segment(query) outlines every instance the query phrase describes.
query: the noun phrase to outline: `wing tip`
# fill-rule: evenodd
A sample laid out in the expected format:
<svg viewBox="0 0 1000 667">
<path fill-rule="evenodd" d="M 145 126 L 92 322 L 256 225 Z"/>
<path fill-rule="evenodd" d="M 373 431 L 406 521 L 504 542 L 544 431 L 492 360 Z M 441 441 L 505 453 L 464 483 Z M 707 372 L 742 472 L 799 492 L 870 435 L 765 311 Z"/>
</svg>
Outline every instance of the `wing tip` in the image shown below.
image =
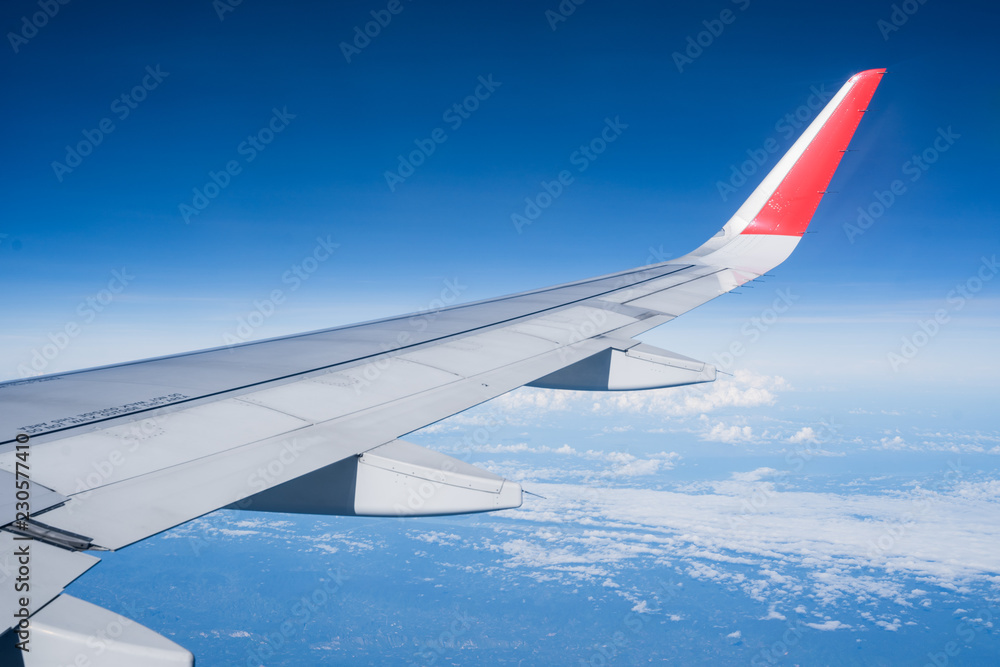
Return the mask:
<svg viewBox="0 0 1000 667">
<path fill-rule="evenodd" d="M 781 173 L 780 179 L 761 206 L 742 230 L 740 235 L 759 235 L 764 234 L 800 237 L 804 234 L 824 194 L 844 152 L 848 147 L 858 125 L 887 69 L 877 68 L 862 71 L 854 74 L 817 117 L 786 155 L 794 155 L 793 161 Z M 796 152 L 799 142 L 807 142 Z M 772 173 L 781 169 L 780 161 Z"/>
<path fill-rule="evenodd" d="M 864 81 L 873 79 L 880 80 L 883 75 L 887 73 L 887 68 L 877 68 L 875 69 L 870 69 L 859 72 L 855 74 L 848 80 L 848 84 L 853 84 Z M 874 83 L 877 85 L 878 81 Z"/>
</svg>

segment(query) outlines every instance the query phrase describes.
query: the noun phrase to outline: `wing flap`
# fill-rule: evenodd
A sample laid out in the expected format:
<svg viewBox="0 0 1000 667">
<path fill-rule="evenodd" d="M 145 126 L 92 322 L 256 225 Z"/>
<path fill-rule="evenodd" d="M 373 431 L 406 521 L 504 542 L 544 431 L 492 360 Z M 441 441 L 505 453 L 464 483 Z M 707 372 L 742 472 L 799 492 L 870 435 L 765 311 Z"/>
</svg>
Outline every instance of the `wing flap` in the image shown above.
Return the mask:
<svg viewBox="0 0 1000 667">
<path fill-rule="evenodd" d="M 715 366 L 645 344 L 627 340 L 624 345 L 613 347 L 554 372 L 528 384 L 534 387 L 583 391 L 629 391 L 673 387 L 714 381 L 716 377 Z"/>
<path fill-rule="evenodd" d="M 479 512 L 519 507 L 522 501 L 520 485 L 457 459 L 402 440 L 391 442 L 255 494 L 232 507 L 241 510 L 337 515 L 413 517 Z"/>
<path fill-rule="evenodd" d="M 354 513 L 363 516 L 429 516 L 481 512 L 520 507 L 522 503 L 522 490 L 520 485 L 451 457 L 399 440 L 364 453 L 359 459 Z"/>
<path fill-rule="evenodd" d="M 85 665 L 90 667 L 190 667 L 194 665 L 193 654 L 170 640 L 130 619 L 98 606 L 65 594 L 57 597 L 31 618 L 31 629 L 28 653 L 10 645 L 0 645 L 0 664 L 30 667 L 51 667 L 57 665 Z"/>
</svg>

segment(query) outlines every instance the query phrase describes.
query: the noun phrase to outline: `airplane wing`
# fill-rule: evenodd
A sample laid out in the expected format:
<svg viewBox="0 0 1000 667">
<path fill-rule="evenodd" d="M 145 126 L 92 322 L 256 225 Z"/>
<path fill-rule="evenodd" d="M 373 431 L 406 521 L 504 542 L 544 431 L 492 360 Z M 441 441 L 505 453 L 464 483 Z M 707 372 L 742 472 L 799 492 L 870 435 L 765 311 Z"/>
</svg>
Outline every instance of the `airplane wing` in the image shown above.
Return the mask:
<svg viewBox="0 0 1000 667">
<path fill-rule="evenodd" d="M 521 486 L 458 460 L 404 441 L 406 434 L 525 385 L 582 390 L 636 390 L 714 381 L 714 366 L 638 342 L 633 338 L 765 273 L 786 259 L 800 240 L 885 70 L 855 74 L 839 91 L 725 226 L 702 246 L 676 260 L 505 297 L 321 331 L 0 384 L 0 583 L 2 587 L 0 656 L 14 650 L 26 664 L 70 664 L 93 631 L 114 620 L 115 614 L 61 594 L 62 588 L 96 563 L 99 550 L 115 550 L 220 508 L 347 515 L 410 516 L 487 511 L 521 506 Z M 133 622 L 128 633 L 92 664 L 192 664 L 191 653 Z M 15 582 L 27 571 L 27 588 L 15 590 Z M 13 645 L 28 641 L 31 652 L 17 652 Z"/>
</svg>

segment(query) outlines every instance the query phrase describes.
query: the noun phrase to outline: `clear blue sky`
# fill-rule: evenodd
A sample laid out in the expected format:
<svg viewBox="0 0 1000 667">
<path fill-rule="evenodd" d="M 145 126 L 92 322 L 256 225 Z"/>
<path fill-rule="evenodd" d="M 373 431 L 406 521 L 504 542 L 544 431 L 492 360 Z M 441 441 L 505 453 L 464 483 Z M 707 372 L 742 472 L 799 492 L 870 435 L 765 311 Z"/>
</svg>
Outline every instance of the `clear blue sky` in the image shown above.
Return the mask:
<svg viewBox="0 0 1000 667">
<path fill-rule="evenodd" d="M 150 5 L 132 2 L 70 3 L 42 21 L 36 2 L 5 2 L 0 12 L 5 38 L 0 66 L 8 95 L 3 106 L 5 210 L 0 225 L 3 326 L 1 376 L 10 377 L 68 323 L 81 328 L 67 348 L 45 365 L 45 372 L 216 345 L 277 288 L 286 299 L 253 335 L 258 338 L 424 308 L 457 278 L 462 300 L 483 298 L 645 264 L 653 248 L 678 257 L 718 230 L 793 139 L 782 119 L 801 110 L 815 90 L 833 92 L 855 71 L 882 66 L 890 69 L 831 188 L 803 244 L 770 282 L 709 304 L 650 339 L 684 353 L 709 359 L 743 336 L 740 326 L 769 306 L 776 289 L 791 286 L 802 298 L 739 362 L 813 382 L 869 383 L 911 390 L 924 383 L 989 386 L 996 371 L 997 284 L 988 281 L 899 374 L 891 371 L 886 356 L 947 302 L 948 291 L 971 278 L 998 247 L 996 188 L 1000 100 L 994 30 L 998 11 L 987 3 L 926 3 L 894 30 L 891 3 L 718 2 L 674 5 L 588 1 L 557 22 L 558 2 L 451 3 L 386 2 L 244 2 L 219 15 L 224 4 L 203 0 Z M 533 223 L 517 232 L 510 218 L 565 168 L 575 179 Z M 842 228 L 898 178 L 907 190 L 853 243 Z M 781 148 L 724 202 L 718 183 L 771 139 Z M 390 189 L 385 173 L 436 131 L 445 138 L 413 173 Z M 608 118 L 628 126 L 583 172 L 574 151 L 599 135 Z M 231 162 L 236 172 L 202 211 L 185 221 L 182 209 Z M 950 127 L 953 140 L 916 181 L 904 165 Z M 305 279 L 288 276 L 317 248 L 317 237 L 340 246 Z M 128 284 L 106 307 L 86 306 L 124 266 Z M 94 141 L 103 124 L 114 128 L 74 168 L 66 147 Z M 344 55 L 374 11 L 387 25 Z M 689 49 L 688 37 L 709 44 L 680 70 L 675 53 Z M 273 122 L 280 131 L 259 150 L 243 143 Z M 466 119 L 446 111 L 479 90 Z"/>
</svg>

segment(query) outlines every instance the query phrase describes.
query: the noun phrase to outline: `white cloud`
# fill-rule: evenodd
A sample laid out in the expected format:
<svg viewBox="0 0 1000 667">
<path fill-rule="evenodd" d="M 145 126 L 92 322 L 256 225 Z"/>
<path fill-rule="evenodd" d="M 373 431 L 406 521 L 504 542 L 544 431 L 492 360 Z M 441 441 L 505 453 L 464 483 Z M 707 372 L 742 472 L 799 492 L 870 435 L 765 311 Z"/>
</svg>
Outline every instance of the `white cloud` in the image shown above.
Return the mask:
<svg viewBox="0 0 1000 667">
<path fill-rule="evenodd" d="M 473 451 L 485 453 L 541 453 L 551 451 L 548 447 L 536 448 L 530 447 L 525 443 L 518 443 L 516 444 L 508 445 L 498 444 L 494 445 L 488 444 L 480 445 L 476 445 L 466 448 Z"/>
<path fill-rule="evenodd" d="M 994 480 L 975 482 L 961 482 L 954 491 L 959 496 L 973 500 L 990 501 L 1000 501 L 1000 480 Z M 917 595 L 917 588 L 913 591 Z"/>
<path fill-rule="evenodd" d="M 778 490 L 762 480 L 778 473 L 771 468 L 759 468 L 695 493 L 617 487 L 612 493 L 580 485 L 540 484 L 537 489 L 547 500 L 529 503 L 519 511 L 505 515 L 514 525 L 533 526 L 549 523 L 586 527 L 586 533 L 560 531 L 531 561 L 542 568 L 551 560 L 586 563 L 602 569 L 630 560 L 650 557 L 692 577 L 737 590 L 754 599 L 771 603 L 767 619 L 781 619 L 773 607 L 803 594 L 825 606 L 887 603 L 911 609 L 912 589 L 898 575 L 916 577 L 939 586 L 963 589 L 975 581 L 987 584 L 1000 574 L 1000 503 L 993 495 L 1000 484 L 973 483 L 945 493 L 922 490 L 893 494 L 856 495 Z M 748 512 L 745 497 L 767 485 L 766 501 Z M 816 624 L 825 630 L 848 628 L 844 623 L 829 621 Z M 889 631 L 895 617 L 889 614 L 880 627 Z M 517 548 L 519 563 L 526 564 L 522 548 Z M 806 609 L 798 604 L 795 613 L 804 614 Z"/>
<path fill-rule="evenodd" d="M 818 442 L 818 439 L 812 427 L 807 427 L 802 428 L 792 436 L 788 438 L 788 442 L 795 444 L 800 444 L 807 443 L 814 444 Z"/>
<path fill-rule="evenodd" d="M 733 480 L 743 482 L 756 482 L 768 477 L 772 477 L 776 475 L 781 474 L 776 469 L 768 467 L 761 467 L 752 471 L 746 472 L 734 472 L 731 476 Z"/>
<path fill-rule="evenodd" d="M 821 631 L 832 631 L 840 629 L 847 629 L 852 627 L 837 620 L 828 620 L 822 623 L 806 623 L 807 626 Z"/>
<path fill-rule="evenodd" d="M 789 451 L 790 453 L 805 460 L 812 457 L 845 457 L 847 452 L 838 452 L 822 449 L 810 448 L 795 448 Z"/>
<path fill-rule="evenodd" d="M 751 426 L 738 426 L 734 425 L 728 426 L 722 423 L 717 423 L 708 431 L 699 436 L 702 440 L 732 444 L 747 442 L 751 441 L 754 436 Z"/>
<path fill-rule="evenodd" d="M 989 444 L 998 439 L 988 434 L 978 433 L 957 433 L 923 432 L 915 430 L 913 434 L 905 437 L 899 434 L 899 430 L 892 432 L 887 432 L 874 446 L 875 450 L 906 451 L 930 451 L 977 454 L 985 453 L 990 454 L 1000 454 L 1000 447 L 987 448 Z"/>
<path fill-rule="evenodd" d="M 593 465 L 587 468 L 541 467 L 525 465 L 516 460 L 507 460 L 500 463 L 489 461 L 478 463 L 484 468 L 518 482 L 533 482 L 541 480 L 562 481 L 577 479 L 599 479 L 632 478 L 652 475 L 674 468 L 682 457 L 678 453 L 662 451 L 645 455 L 641 458 L 628 452 L 589 449 L 583 452 L 567 445 L 556 448 L 541 446 L 533 447 L 522 443 L 514 445 L 476 445 L 443 450 L 453 452 L 457 450 L 486 453 L 535 454 L 557 454 L 585 460 L 602 462 L 606 467 L 600 470 L 593 470 Z"/>
<path fill-rule="evenodd" d="M 421 532 L 411 531 L 408 534 L 411 538 L 431 544 L 436 544 L 451 545 L 462 541 L 462 538 L 456 534 L 448 534 L 436 531 Z"/>
<path fill-rule="evenodd" d="M 876 449 L 897 450 L 901 450 L 909 448 L 907 444 L 901 437 L 897 435 L 892 438 L 884 437 L 880 439 L 880 444 Z"/>
<path fill-rule="evenodd" d="M 738 370 L 732 378 L 721 379 L 711 383 L 677 388 L 624 392 L 583 392 L 539 389 L 524 387 L 497 398 L 495 403 L 509 419 L 522 419 L 523 415 L 564 411 L 587 412 L 602 414 L 639 413 L 662 416 L 687 417 L 731 407 L 749 408 L 775 404 L 777 392 L 791 390 L 790 386 L 782 377 L 760 375 L 744 370 Z"/>
</svg>

